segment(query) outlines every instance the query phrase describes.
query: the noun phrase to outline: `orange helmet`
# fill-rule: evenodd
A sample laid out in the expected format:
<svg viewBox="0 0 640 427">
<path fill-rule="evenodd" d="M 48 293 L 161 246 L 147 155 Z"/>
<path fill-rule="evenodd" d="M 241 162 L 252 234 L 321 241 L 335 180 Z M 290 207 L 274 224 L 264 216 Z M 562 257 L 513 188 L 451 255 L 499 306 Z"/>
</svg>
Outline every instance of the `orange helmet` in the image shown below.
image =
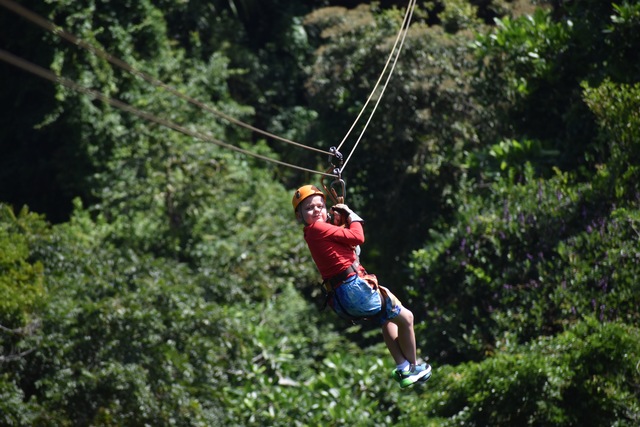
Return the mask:
<svg viewBox="0 0 640 427">
<path fill-rule="evenodd" d="M 292 204 L 295 212 L 299 204 L 305 199 L 311 196 L 317 195 L 321 195 L 325 199 L 325 195 L 320 189 L 313 185 L 306 185 L 301 187 L 295 192 L 292 200 Z"/>
</svg>

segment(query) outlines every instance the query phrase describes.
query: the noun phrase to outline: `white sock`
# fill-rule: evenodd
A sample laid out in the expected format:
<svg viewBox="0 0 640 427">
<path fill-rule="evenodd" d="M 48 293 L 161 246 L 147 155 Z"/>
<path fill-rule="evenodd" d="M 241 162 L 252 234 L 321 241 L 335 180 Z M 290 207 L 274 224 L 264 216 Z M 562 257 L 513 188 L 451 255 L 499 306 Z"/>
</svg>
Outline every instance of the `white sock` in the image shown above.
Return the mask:
<svg viewBox="0 0 640 427">
<path fill-rule="evenodd" d="M 397 365 L 397 369 L 400 371 L 404 371 L 409 369 L 410 365 L 409 361 L 406 360 L 400 364 Z"/>
</svg>

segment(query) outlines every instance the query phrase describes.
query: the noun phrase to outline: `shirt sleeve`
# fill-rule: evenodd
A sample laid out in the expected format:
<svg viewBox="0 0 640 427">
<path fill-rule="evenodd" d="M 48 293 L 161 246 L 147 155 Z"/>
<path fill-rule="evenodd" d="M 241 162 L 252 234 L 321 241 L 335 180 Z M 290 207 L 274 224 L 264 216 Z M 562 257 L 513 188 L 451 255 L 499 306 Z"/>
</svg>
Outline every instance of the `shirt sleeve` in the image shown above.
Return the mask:
<svg viewBox="0 0 640 427">
<path fill-rule="evenodd" d="M 353 222 L 348 228 L 335 226 L 327 223 L 319 223 L 325 225 L 325 227 L 320 227 L 323 231 L 324 237 L 329 239 L 338 243 L 342 243 L 353 246 L 363 244 L 365 240 L 364 235 L 364 231 L 361 222 Z"/>
<path fill-rule="evenodd" d="M 365 240 L 363 228 L 361 222 L 352 222 L 349 228 L 336 226 L 322 222 L 317 222 L 304 228 L 304 235 L 313 259 L 324 280 L 330 278 L 338 274 L 350 266 L 357 259 L 354 249 L 355 246 L 363 244 Z"/>
</svg>

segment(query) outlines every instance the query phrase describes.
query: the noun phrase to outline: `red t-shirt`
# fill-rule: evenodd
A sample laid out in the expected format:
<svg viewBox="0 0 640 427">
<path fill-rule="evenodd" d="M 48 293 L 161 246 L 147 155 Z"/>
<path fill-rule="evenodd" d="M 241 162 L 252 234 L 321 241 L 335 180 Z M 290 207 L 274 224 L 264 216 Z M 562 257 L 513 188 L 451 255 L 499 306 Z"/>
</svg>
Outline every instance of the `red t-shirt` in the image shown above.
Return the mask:
<svg viewBox="0 0 640 427">
<path fill-rule="evenodd" d="M 319 221 L 307 226 L 304 229 L 304 236 L 314 261 L 323 279 L 326 280 L 335 276 L 352 265 L 356 258 L 354 247 L 364 243 L 364 232 L 361 222 L 352 222 L 348 228 L 335 226 L 331 224 Z"/>
</svg>

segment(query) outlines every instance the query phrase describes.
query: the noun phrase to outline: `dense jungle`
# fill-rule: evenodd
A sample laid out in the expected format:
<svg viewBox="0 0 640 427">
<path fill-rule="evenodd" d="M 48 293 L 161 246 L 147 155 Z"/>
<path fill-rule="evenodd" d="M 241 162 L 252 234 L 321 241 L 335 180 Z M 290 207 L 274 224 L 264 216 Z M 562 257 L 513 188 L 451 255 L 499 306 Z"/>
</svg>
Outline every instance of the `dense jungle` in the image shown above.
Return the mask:
<svg viewBox="0 0 640 427">
<path fill-rule="evenodd" d="M 452 0 L 414 1 L 252 0 L 0 0 L 0 426 L 638 426 L 640 415 L 640 2 L 629 0 Z M 321 174 L 333 167 L 326 152 L 344 142 L 343 155 L 352 154 L 342 172 L 346 203 L 365 220 L 361 262 L 414 313 L 419 356 L 433 366 L 431 380 L 403 390 L 390 378 L 394 364 L 375 324 L 345 322 L 323 306 L 321 281 L 292 211 L 291 198 L 296 187 L 334 179 Z M 394 68 L 385 67 L 403 33 Z"/>
</svg>

